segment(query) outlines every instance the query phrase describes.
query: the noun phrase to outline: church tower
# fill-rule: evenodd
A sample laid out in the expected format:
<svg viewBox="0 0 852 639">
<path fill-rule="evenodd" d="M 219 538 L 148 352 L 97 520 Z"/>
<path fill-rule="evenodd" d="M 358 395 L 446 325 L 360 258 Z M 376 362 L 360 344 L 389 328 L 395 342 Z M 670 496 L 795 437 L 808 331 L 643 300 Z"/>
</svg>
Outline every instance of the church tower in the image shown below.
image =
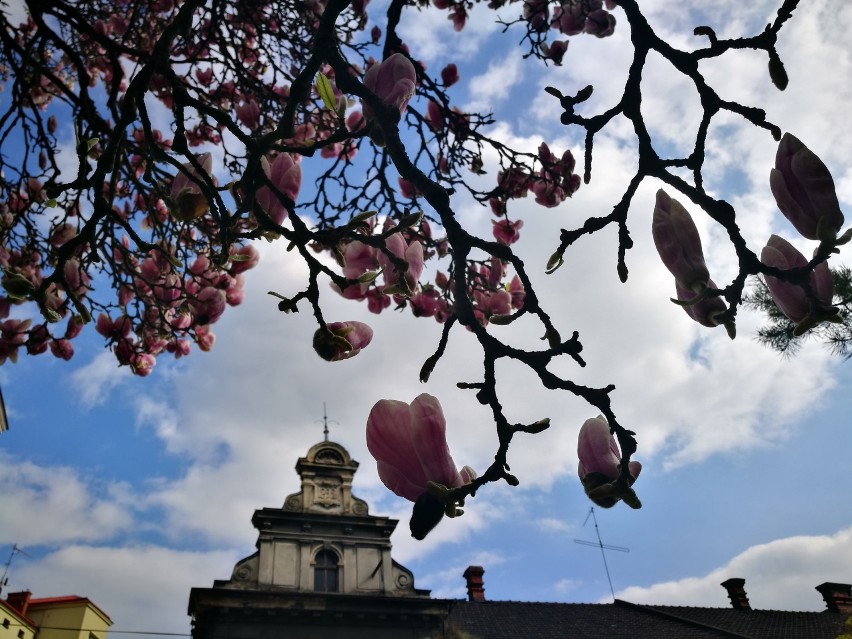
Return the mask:
<svg viewBox="0 0 852 639">
<path fill-rule="evenodd" d="M 217 580 L 211 588 L 192 588 L 188 613 L 193 616 L 193 636 L 197 639 L 223 639 L 227 637 L 258 639 L 286 637 L 300 639 L 344 637 L 427 639 L 446 619 L 448 602 L 430 599 L 428 590 L 415 589 L 413 573 L 392 559 L 390 537 L 399 520 L 370 515 L 367 503 L 352 494 L 352 479 L 359 465 L 344 447 L 325 438 L 297 461 L 296 470 L 301 479 L 301 490 L 287 497 L 282 507 L 256 510 L 251 522 L 258 531 L 257 551 L 236 563 L 229 581 Z"/>
</svg>

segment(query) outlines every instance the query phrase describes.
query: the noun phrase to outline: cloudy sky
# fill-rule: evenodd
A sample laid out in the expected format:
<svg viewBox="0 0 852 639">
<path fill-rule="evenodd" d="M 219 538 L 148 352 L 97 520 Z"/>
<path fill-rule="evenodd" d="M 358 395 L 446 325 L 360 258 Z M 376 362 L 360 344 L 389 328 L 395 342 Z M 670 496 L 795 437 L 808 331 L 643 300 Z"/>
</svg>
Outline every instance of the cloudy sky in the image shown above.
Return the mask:
<svg viewBox="0 0 852 639">
<path fill-rule="evenodd" d="M 410 401 L 422 391 L 439 396 L 447 415 L 449 444 L 457 463 L 485 469 L 497 445 L 488 413 L 455 382 L 479 378 L 477 345 L 466 331 L 453 331 L 449 351 L 426 386 L 417 381 L 419 368 L 436 347 L 439 325 L 396 312 L 375 316 L 327 291 L 326 318 L 367 320 L 375 330 L 374 342 L 354 360 L 330 364 L 318 359 L 309 345 L 315 327 L 307 313 L 282 315 L 266 291 L 295 292 L 306 271 L 281 245 L 261 245 L 262 265 L 248 274 L 246 301 L 216 323 L 216 348 L 173 363 L 163 359 L 149 378 L 138 379 L 116 366 L 94 335 L 80 341 L 70 364 L 43 355 L 0 368 L 11 430 L 0 435 L 0 563 L 18 543 L 5 592 L 29 588 L 38 597 L 73 593 L 90 597 L 112 617 L 115 629 L 186 633 L 188 589 L 228 577 L 235 561 L 253 552 L 256 533 L 249 522 L 255 508 L 279 506 L 298 486 L 295 461 L 322 437 L 323 403 L 327 405 L 332 437 L 361 462 L 354 489 L 376 512 L 403 520 L 393 538 L 395 555 L 435 597 L 464 597 L 463 568 L 483 564 L 487 598 L 590 603 L 612 600 L 599 550 L 573 542 L 596 539 L 587 501 L 576 477 L 576 433 L 594 410 L 571 396 L 544 391 L 525 371 L 502 367 L 500 387 L 510 421 L 553 420 L 549 432 L 516 439 L 509 456 L 520 487 L 490 486 L 469 502 L 464 517 L 442 523 L 423 543 L 407 536 L 408 503 L 383 489 L 363 439 L 366 415 L 380 397 Z M 697 325 L 668 300 L 674 288 L 649 239 L 655 184 L 643 183 L 629 215 L 635 247 L 628 255 L 629 282 L 621 285 L 616 274 L 616 237 L 609 230 L 584 240 L 566 254 L 566 263 L 555 275 L 544 276 L 543 265 L 558 243 L 558 230 L 609 212 L 634 171 L 633 141 L 626 122 L 615 122 L 596 139 L 593 181 L 557 210 L 520 202 L 515 210 L 526 221 L 518 247 L 563 335 L 579 330 L 588 367 L 578 370 L 565 364 L 560 371 L 587 385 L 615 384 L 614 411 L 637 432 L 644 469 L 636 487 L 645 507 L 635 512 L 622 506 L 596 513 L 603 541 L 631 551 L 607 554 L 616 597 L 639 603 L 727 606 L 721 580 L 742 576 L 754 608 L 821 611 L 824 605 L 814 586 L 826 581 L 852 583 L 852 516 L 848 495 L 852 477 L 848 405 L 852 367 L 811 343 L 795 359 L 783 359 L 752 339 L 760 318 L 742 312 L 736 340 Z M 452 90 L 459 104 L 494 109 L 499 137 L 531 150 L 545 140 L 558 152 L 570 147 L 580 159 L 581 132 L 558 125 L 559 105 L 541 89 L 550 84 L 570 93 L 592 82 L 596 90 L 582 112 L 604 110 L 618 98 L 630 59 L 629 32 L 621 11 L 615 36 L 602 40 L 574 37 L 562 68 L 547 68 L 514 54 L 518 33 L 501 34 L 490 12 L 477 9 L 460 37 L 442 12 L 423 11 L 404 24 L 405 41 L 432 69 L 459 60 L 463 81 Z M 791 80 L 783 94 L 770 84 L 764 55 L 738 52 L 701 67 L 723 97 L 766 108 L 768 119 L 801 139 L 824 160 L 834 175 L 843 208 L 852 203 L 852 66 L 848 37 L 852 24 L 852 4 L 809 0 L 782 31 L 778 48 Z M 706 176 L 710 190 L 735 204 L 744 235 L 757 253 L 771 233 L 781 234 L 808 254 L 812 249 L 777 211 L 767 184 L 776 144 L 766 132 L 724 115 L 711 129 Z M 701 45 L 691 29 L 709 23 L 721 37 L 758 33 L 781 0 L 696 2 L 646 1 L 641 6 L 656 29 L 678 47 Z M 699 119 L 697 98 L 663 60 L 651 59 L 644 78 L 643 113 L 656 141 L 673 150 L 684 148 L 683 131 L 693 131 Z M 733 252 L 714 223 L 694 210 L 714 280 L 727 283 L 734 274 Z M 459 200 L 462 223 L 488 237 L 490 212 Z M 522 345 L 535 345 L 539 335 L 522 327 L 494 328 Z M 836 259 L 850 263 L 848 249 Z"/>
</svg>

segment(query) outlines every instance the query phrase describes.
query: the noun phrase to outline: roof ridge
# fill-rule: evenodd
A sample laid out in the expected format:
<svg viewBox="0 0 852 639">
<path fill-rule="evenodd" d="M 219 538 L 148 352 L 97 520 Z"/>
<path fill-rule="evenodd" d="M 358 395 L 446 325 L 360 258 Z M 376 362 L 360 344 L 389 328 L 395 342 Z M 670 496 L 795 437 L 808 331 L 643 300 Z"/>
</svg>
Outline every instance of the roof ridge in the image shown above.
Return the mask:
<svg viewBox="0 0 852 639">
<path fill-rule="evenodd" d="M 673 619 L 693 626 L 710 629 L 738 639 L 753 639 L 752 637 L 734 632 L 729 630 L 677 615 L 649 606 L 634 603 L 618 599 L 614 599 L 614 605 L 630 608 L 648 613 Z"/>
</svg>

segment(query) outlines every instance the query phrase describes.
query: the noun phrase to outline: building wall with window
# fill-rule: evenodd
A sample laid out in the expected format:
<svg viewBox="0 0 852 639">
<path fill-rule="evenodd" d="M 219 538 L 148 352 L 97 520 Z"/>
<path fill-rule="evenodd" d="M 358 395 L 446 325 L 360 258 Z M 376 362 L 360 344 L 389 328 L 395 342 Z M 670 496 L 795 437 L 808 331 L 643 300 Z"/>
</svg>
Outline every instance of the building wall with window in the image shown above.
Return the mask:
<svg viewBox="0 0 852 639">
<path fill-rule="evenodd" d="M 277 638 L 286 627 L 288 639 L 348 637 L 427 639 L 447 615 L 447 603 L 430 599 L 429 591 L 415 589 L 413 573 L 392 559 L 390 537 L 398 522 L 391 518 L 370 516 L 367 503 L 351 494 L 352 479 L 358 467 L 344 447 L 326 440 L 313 446 L 295 465 L 301 480 L 301 491 L 287 497 L 282 507 L 257 509 L 251 521 L 258 531 L 257 551 L 236 564 L 229 580 L 214 581 L 213 588 L 192 588 L 189 607 L 194 623 L 193 635 L 199 639 L 215 639 L 232 636 L 235 631 L 244 639 Z"/>
<path fill-rule="evenodd" d="M 0 639 L 34 639 L 36 631 L 35 625 L 14 606 L 9 602 L 0 600 Z"/>
<path fill-rule="evenodd" d="M 30 600 L 27 615 L 38 626 L 37 639 L 106 639 L 108 628 L 113 624 L 109 617 L 87 598 L 75 596 L 68 596 Z"/>
<path fill-rule="evenodd" d="M 0 600 L 0 639 L 107 639 L 108 628 L 113 624 L 109 617 L 88 598 L 77 596 L 68 596 L 45 598 L 32 598 L 29 591 L 10 593 L 5 600 Z"/>
</svg>

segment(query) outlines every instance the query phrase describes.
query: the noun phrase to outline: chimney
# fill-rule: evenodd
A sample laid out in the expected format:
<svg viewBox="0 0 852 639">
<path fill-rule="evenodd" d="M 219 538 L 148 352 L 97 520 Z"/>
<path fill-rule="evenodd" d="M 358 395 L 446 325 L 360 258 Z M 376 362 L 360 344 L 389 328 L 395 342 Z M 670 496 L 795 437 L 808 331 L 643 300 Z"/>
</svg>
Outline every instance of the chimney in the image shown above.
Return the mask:
<svg viewBox="0 0 852 639">
<path fill-rule="evenodd" d="M 852 585 L 828 582 L 826 582 L 815 587 L 821 594 L 826 603 L 828 611 L 843 614 L 852 614 Z"/>
<path fill-rule="evenodd" d="M 480 566 L 469 566 L 462 575 L 466 580 L 469 601 L 485 602 L 483 575 L 484 573 L 484 568 Z"/>
<path fill-rule="evenodd" d="M 9 593 L 6 600 L 10 607 L 11 607 L 25 617 L 31 595 L 31 591 L 21 591 L 19 592 Z"/>
<path fill-rule="evenodd" d="M 745 579 L 741 578 L 730 578 L 720 584 L 725 588 L 730 599 L 733 609 L 738 610 L 752 610 L 744 587 Z"/>
</svg>

